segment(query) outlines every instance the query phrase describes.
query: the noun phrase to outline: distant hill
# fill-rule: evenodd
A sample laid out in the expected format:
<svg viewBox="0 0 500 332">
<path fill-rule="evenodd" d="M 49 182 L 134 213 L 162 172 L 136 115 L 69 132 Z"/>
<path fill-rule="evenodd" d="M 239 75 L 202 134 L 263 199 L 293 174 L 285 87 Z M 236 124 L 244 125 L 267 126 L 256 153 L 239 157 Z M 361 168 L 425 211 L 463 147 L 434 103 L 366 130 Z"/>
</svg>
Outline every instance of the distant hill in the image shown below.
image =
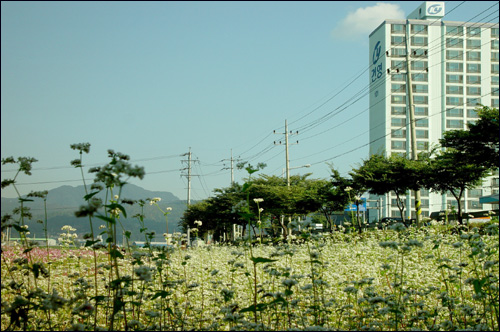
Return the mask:
<svg viewBox="0 0 500 332">
<path fill-rule="evenodd" d="M 61 231 L 62 226 L 69 225 L 77 229 L 76 233 L 81 237 L 85 233 L 91 232 L 88 218 L 76 218 L 74 213 L 85 203 L 84 199 L 85 191 L 83 185 L 75 187 L 66 185 L 48 191 L 47 199 L 48 229 L 49 237 L 57 238 Z M 169 233 L 182 230 L 177 226 L 186 208 L 186 200 L 181 200 L 170 192 L 156 191 L 150 191 L 133 184 L 126 184 L 123 189 L 120 197 L 135 200 L 158 197 L 162 199 L 158 204 L 164 210 L 168 207 L 172 207 L 172 211 L 168 216 L 168 227 Z M 144 208 L 145 224 L 149 231 L 156 231 L 158 241 L 162 239 L 161 235 L 166 232 L 166 219 L 157 207 L 146 204 Z M 32 219 L 27 222 L 31 233 L 28 237 L 43 237 L 43 225 L 36 220 L 44 220 L 44 209 L 43 200 L 35 197 L 33 202 L 27 202 L 23 204 L 31 209 Z M 138 203 L 133 205 L 124 205 L 127 213 L 127 218 L 121 217 L 120 219 L 125 229 L 132 232 L 132 240 L 144 240 L 144 234 L 139 232 L 140 226 L 138 219 L 133 217 L 142 212 Z M 7 198 L 1 197 L 1 215 L 12 214 L 13 209 L 20 206 L 17 198 Z M 94 218 L 93 223 L 95 232 L 104 221 Z M 106 196 L 104 191 L 96 195 L 104 201 Z M 16 231 L 12 230 L 12 237 L 17 237 Z"/>
</svg>

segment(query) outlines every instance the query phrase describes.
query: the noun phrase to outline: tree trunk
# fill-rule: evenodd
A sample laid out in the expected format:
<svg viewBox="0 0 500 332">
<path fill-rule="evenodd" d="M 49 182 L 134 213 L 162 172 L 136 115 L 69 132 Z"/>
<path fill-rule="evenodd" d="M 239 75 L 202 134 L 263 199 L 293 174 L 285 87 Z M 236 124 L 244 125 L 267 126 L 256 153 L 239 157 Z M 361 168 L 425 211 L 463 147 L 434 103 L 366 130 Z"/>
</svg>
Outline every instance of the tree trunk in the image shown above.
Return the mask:
<svg viewBox="0 0 500 332">
<path fill-rule="evenodd" d="M 281 216 L 280 219 L 280 224 L 283 230 L 284 234 L 284 238 L 285 242 L 287 240 L 288 230 L 286 224 L 285 226 L 284 217 L 285 216 Z"/>
<path fill-rule="evenodd" d="M 451 191 L 453 195 L 457 201 L 458 205 L 458 211 L 457 209 L 458 217 L 457 215 L 459 225 L 463 225 L 463 221 L 461 203 L 461 198 L 463 194 L 464 190 L 462 188 L 458 196 L 456 195 L 455 194 L 453 190 Z"/>
<path fill-rule="evenodd" d="M 359 212 L 359 201 L 356 200 L 356 220 L 358 228 L 359 235 L 360 234 L 362 233 L 362 226 L 360 221 Z"/>
</svg>

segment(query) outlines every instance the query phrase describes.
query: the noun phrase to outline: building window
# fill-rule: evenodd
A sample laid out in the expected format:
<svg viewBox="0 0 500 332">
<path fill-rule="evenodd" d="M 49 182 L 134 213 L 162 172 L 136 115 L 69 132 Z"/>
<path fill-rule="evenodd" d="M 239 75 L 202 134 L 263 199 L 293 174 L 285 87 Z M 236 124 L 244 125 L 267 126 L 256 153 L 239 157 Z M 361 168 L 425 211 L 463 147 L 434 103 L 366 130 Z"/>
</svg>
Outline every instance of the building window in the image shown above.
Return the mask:
<svg viewBox="0 0 500 332">
<path fill-rule="evenodd" d="M 391 36 L 391 45 L 396 46 L 404 46 L 405 44 L 405 37 L 403 36 Z"/>
<path fill-rule="evenodd" d="M 428 65 L 428 62 L 426 61 L 415 61 L 411 62 L 411 69 L 414 70 L 419 70 L 421 71 L 426 69 Z"/>
<path fill-rule="evenodd" d="M 392 81 L 406 81 L 406 78 L 404 74 L 392 74 L 391 77 Z"/>
<path fill-rule="evenodd" d="M 481 48 L 481 40 L 479 39 L 470 39 L 466 41 L 466 45 L 467 49 L 476 49 Z"/>
<path fill-rule="evenodd" d="M 471 209 L 482 209 L 482 204 L 479 203 L 479 200 L 470 200 L 472 201 L 468 201 L 468 208 Z"/>
<path fill-rule="evenodd" d="M 451 120 L 446 120 L 446 126 L 447 128 L 458 129 L 463 129 L 464 123 L 464 121 L 463 120 L 459 120 L 449 119 Z"/>
<path fill-rule="evenodd" d="M 446 59 L 449 60 L 463 60 L 463 51 L 461 50 L 447 50 L 446 53 Z"/>
<path fill-rule="evenodd" d="M 420 119 L 417 119 L 415 122 L 415 127 L 420 127 L 427 128 L 428 126 L 428 118 L 424 118 Z"/>
<path fill-rule="evenodd" d="M 456 209 L 458 208 L 458 204 L 456 199 L 451 199 L 453 200 L 447 200 L 447 203 L 449 208 L 454 207 Z M 463 210 L 463 208 L 465 203 L 464 200 L 461 200 L 460 204 Z M 451 197 L 453 197 L 454 196 L 450 193 L 446 194 L 449 195 Z"/>
<path fill-rule="evenodd" d="M 463 48 L 463 39 L 459 38 L 447 38 L 446 41 L 446 47 L 449 48 Z"/>
<path fill-rule="evenodd" d="M 491 79 L 491 84 L 494 85 L 499 85 L 499 76 L 492 76 Z"/>
<path fill-rule="evenodd" d="M 406 96 L 402 95 L 392 95 L 391 98 L 391 102 L 394 104 L 406 104 Z"/>
<path fill-rule="evenodd" d="M 481 59 L 481 52 L 475 51 L 469 51 L 466 53 L 466 57 L 467 61 L 480 61 Z"/>
<path fill-rule="evenodd" d="M 428 85 L 418 84 L 413 84 L 413 89 L 412 89 L 414 93 L 427 93 L 428 91 Z"/>
<path fill-rule="evenodd" d="M 499 108 L 500 104 L 499 106 L 499 101 L 498 97 L 497 99 L 492 98 L 491 101 L 491 107 Z"/>
<path fill-rule="evenodd" d="M 391 109 L 391 114 L 394 115 L 406 115 L 406 107 L 398 106 L 392 106 Z"/>
<path fill-rule="evenodd" d="M 463 75 L 456 75 L 450 74 L 452 75 L 446 75 L 446 82 L 449 83 L 453 83 L 462 84 L 463 82 Z"/>
<path fill-rule="evenodd" d="M 491 61 L 494 62 L 499 62 L 499 52 L 492 52 L 491 55 Z"/>
<path fill-rule="evenodd" d="M 462 36 L 463 34 L 463 27 L 461 26 L 446 26 L 446 34 L 449 35 L 453 35 Z"/>
<path fill-rule="evenodd" d="M 429 147 L 429 143 L 425 141 L 417 141 L 417 150 L 423 151 L 427 151 Z"/>
<path fill-rule="evenodd" d="M 391 87 L 391 92 L 402 92 L 402 93 L 406 92 L 406 85 L 404 84 L 395 84 L 393 83 Z"/>
<path fill-rule="evenodd" d="M 491 31 L 491 38 L 499 38 L 499 28 L 492 28 Z"/>
<path fill-rule="evenodd" d="M 420 57 L 427 57 L 427 49 L 419 48 L 417 49 L 412 49 L 411 51 L 413 55 L 413 56 Z"/>
<path fill-rule="evenodd" d="M 446 116 L 449 117 L 458 117 L 462 118 L 464 113 L 463 114 L 463 109 L 459 108 L 451 108 L 446 110 Z"/>
<path fill-rule="evenodd" d="M 480 37 L 481 35 L 481 28 L 479 27 L 467 27 L 467 37 Z"/>
<path fill-rule="evenodd" d="M 467 98 L 467 106 L 474 106 L 472 107 L 480 106 L 481 102 L 481 98 Z"/>
<path fill-rule="evenodd" d="M 492 188 L 493 187 L 498 188 L 500 185 L 500 179 L 498 178 L 493 178 L 491 181 Z M 498 174 L 499 173 L 495 174 L 498 175 Z"/>
<path fill-rule="evenodd" d="M 478 118 L 478 114 L 476 110 L 474 109 L 467 109 L 467 117 L 470 118 Z"/>
<path fill-rule="evenodd" d="M 468 86 L 466 90 L 467 90 L 467 95 L 473 95 L 480 96 L 481 94 L 481 87 L 479 86 Z"/>
<path fill-rule="evenodd" d="M 461 97 L 446 97 L 446 105 L 454 105 L 459 106 L 463 105 L 463 98 Z"/>
<path fill-rule="evenodd" d="M 497 96 L 498 98 L 499 94 L 499 87 L 492 87 L 491 90 L 491 95 L 493 96 Z"/>
<path fill-rule="evenodd" d="M 428 131 L 429 130 L 416 130 L 416 138 L 421 139 L 427 139 L 429 138 Z"/>
<path fill-rule="evenodd" d="M 480 73 L 481 71 L 481 65 L 479 64 L 473 63 L 469 63 L 466 65 L 467 71 L 467 73 Z"/>
<path fill-rule="evenodd" d="M 499 74 L 499 64 L 492 64 L 491 67 L 491 73 L 494 74 Z"/>
<path fill-rule="evenodd" d="M 406 68 L 406 61 L 391 61 L 391 69 L 397 70 L 395 69 L 404 70 L 405 72 Z"/>
<path fill-rule="evenodd" d="M 392 118 L 391 121 L 391 126 L 394 127 L 402 127 L 406 126 L 406 119 L 404 118 Z"/>
<path fill-rule="evenodd" d="M 469 189 L 468 192 L 468 197 L 471 197 L 478 198 L 484 195 L 482 194 L 483 190 L 481 189 Z"/>
<path fill-rule="evenodd" d="M 492 40 L 491 43 L 491 49 L 494 50 L 499 50 L 499 40 Z"/>
<path fill-rule="evenodd" d="M 449 72 L 463 72 L 463 63 L 447 62 L 446 65 L 446 71 Z"/>
<path fill-rule="evenodd" d="M 476 75 L 468 75 L 466 80 L 467 82 L 467 84 L 481 84 L 481 77 Z"/>
<path fill-rule="evenodd" d="M 457 86 L 447 85 L 446 88 L 446 94 L 451 94 L 462 95 L 463 93 L 463 86 Z"/>
<path fill-rule="evenodd" d="M 391 48 L 391 56 L 394 57 L 404 57 L 406 56 L 406 52 L 405 48 Z"/>
<path fill-rule="evenodd" d="M 414 24 L 410 26 L 411 33 L 420 34 L 427 34 L 427 25 L 422 25 Z"/>
<path fill-rule="evenodd" d="M 428 80 L 428 74 L 425 72 L 421 72 L 423 73 L 419 73 L 413 74 L 411 75 L 414 82 L 427 82 Z"/>
<path fill-rule="evenodd" d="M 405 33 L 405 30 L 406 26 L 401 24 L 392 24 L 391 27 L 391 33 Z"/>
<path fill-rule="evenodd" d="M 406 130 L 402 129 L 397 129 L 399 130 L 393 130 L 391 133 L 391 137 L 394 138 L 406 138 Z"/>
<path fill-rule="evenodd" d="M 414 104 L 418 105 L 427 104 L 428 104 L 428 96 L 422 96 L 416 95 L 418 96 L 414 96 L 413 99 Z"/>
<path fill-rule="evenodd" d="M 412 36 L 411 39 L 411 46 L 427 46 L 428 44 L 428 38 L 426 37 L 416 36 Z"/>
<path fill-rule="evenodd" d="M 415 116 L 427 116 L 428 114 L 428 107 L 419 106 L 415 106 L 417 107 L 414 107 L 414 112 Z"/>
<path fill-rule="evenodd" d="M 391 141 L 391 148 L 394 150 L 406 150 L 406 142 L 404 141 L 398 141 L 395 140 Z"/>
</svg>

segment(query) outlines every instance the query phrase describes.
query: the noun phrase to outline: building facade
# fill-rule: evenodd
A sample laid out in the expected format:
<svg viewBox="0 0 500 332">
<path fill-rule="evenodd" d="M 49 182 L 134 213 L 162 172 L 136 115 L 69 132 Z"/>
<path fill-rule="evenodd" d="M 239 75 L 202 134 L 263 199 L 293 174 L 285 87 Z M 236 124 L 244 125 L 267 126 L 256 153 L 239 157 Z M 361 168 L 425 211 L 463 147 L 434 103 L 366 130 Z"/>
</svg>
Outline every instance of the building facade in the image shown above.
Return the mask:
<svg viewBox="0 0 500 332">
<path fill-rule="evenodd" d="M 370 155 L 383 153 L 387 156 L 396 153 L 411 155 L 409 112 L 410 105 L 407 75 L 411 76 L 411 91 L 414 110 L 417 148 L 418 152 L 428 150 L 437 144 L 445 131 L 457 129 L 466 129 L 467 124 L 478 119 L 476 109 L 479 104 L 499 108 L 499 23 L 477 23 L 444 21 L 445 7 L 443 2 L 425 2 L 404 20 L 386 20 L 371 33 L 369 39 L 370 87 Z M 463 211 L 472 212 L 493 209 L 498 209 L 498 205 L 480 203 L 479 198 L 487 195 L 498 194 L 499 184 L 498 171 L 484 181 L 483 186 L 466 192 L 462 205 Z M 421 190 L 422 216 L 427 218 L 432 212 L 445 210 L 457 205 L 455 198 L 451 195 L 443 195 Z M 382 210 L 382 217 L 399 217 L 399 212 L 393 195 L 389 194 L 383 197 Z M 408 195 L 406 199 L 412 201 L 412 208 L 407 210 L 407 217 L 415 217 L 414 206 L 414 198 Z"/>
</svg>

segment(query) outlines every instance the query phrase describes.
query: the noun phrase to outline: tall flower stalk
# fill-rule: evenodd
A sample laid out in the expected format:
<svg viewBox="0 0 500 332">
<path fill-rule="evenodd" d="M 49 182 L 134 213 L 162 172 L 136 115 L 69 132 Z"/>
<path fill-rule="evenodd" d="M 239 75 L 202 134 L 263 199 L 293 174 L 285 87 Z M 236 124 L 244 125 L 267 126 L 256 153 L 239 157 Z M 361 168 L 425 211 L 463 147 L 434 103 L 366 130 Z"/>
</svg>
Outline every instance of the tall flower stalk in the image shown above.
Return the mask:
<svg viewBox="0 0 500 332">
<path fill-rule="evenodd" d="M 257 223 L 259 228 L 260 238 L 260 243 L 262 243 L 262 228 L 261 213 L 263 212 L 263 208 L 260 208 L 259 203 L 263 202 L 264 200 L 261 198 L 255 198 L 254 201 L 257 205 L 258 214 L 258 218 Z"/>
<path fill-rule="evenodd" d="M 124 257 L 117 246 L 117 233 L 116 226 L 118 222 L 123 227 L 119 218 L 120 214 L 127 218 L 126 210 L 121 203 L 121 194 L 123 187 L 131 177 L 143 178 L 145 174 L 144 169 L 138 166 L 133 166 L 128 162 L 129 156 L 112 150 L 108 150 L 108 156 L 112 159 L 109 163 L 101 167 L 94 167 L 89 169 L 89 173 L 95 173 L 94 184 L 103 184 L 106 189 L 106 197 L 105 202 L 108 202 L 108 196 L 114 198 L 104 205 L 104 214 L 97 212 L 102 203 L 93 197 L 103 189 L 102 186 L 96 191 L 85 196 L 88 204 L 80 207 L 80 210 L 75 213 L 77 217 L 91 216 L 96 215 L 96 217 L 106 222 L 106 226 L 108 255 L 111 265 L 110 273 L 114 271 L 115 279 L 109 281 L 108 289 L 113 291 L 113 310 L 109 322 L 108 330 L 113 330 L 114 326 L 115 316 L 119 311 L 123 311 L 124 325 L 125 329 L 128 329 L 127 320 L 127 312 L 125 307 L 124 294 L 124 284 L 130 283 L 130 279 L 122 279 L 120 275 L 118 259 L 123 259 Z M 90 145 L 89 143 L 72 145 L 72 148 L 82 151 L 88 152 Z M 73 161 L 74 166 L 81 166 L 81 162 L 77 161 Z M 129 238 L 131 233 L 123 230 L 125 236 Z M 113 191 L 114 187 L 118 188 L 116 195 Z"/>
<path fill-rule="evenodd" d="M 94 280 L 94 299 L 95 303 L 94 318 L 94 331 L 97 326 L 97 315 L 99 303 L 98 287 L 97 272 L 97 255 L 95 245 L 98 241 L 95 240 L 95 234 L 92 221 L 93 213 L 97 209 L 97 205 L 98 201 L 94 200 L 91 200 L 93 196 L 99 192 L 99 190 L 95 191 L 90 194 L 87 188 L 85 177 L 83 171 L 83 155 L 84 151 L 87 155 L 90 151 L 90 143 L 80 143 L 76 144 L 71 144 L 70 147 L 71 149 L 79 151 L 79 159 L 73 160 L 70 165 L 80 169 L 80 173 L 82 178 L 85 194 L 84 198 L 87 202 L 87 210 L 89 213 L 87 214 L 89 222 L 90 230 L 90 241 L 85 242 L 85 247 L 89 246 L 92 248 L 93 256 L 94 274 L 93 272 Z M 96 189 L 100 189 L 98 188 L 94 187 Z"/>
</svg>

